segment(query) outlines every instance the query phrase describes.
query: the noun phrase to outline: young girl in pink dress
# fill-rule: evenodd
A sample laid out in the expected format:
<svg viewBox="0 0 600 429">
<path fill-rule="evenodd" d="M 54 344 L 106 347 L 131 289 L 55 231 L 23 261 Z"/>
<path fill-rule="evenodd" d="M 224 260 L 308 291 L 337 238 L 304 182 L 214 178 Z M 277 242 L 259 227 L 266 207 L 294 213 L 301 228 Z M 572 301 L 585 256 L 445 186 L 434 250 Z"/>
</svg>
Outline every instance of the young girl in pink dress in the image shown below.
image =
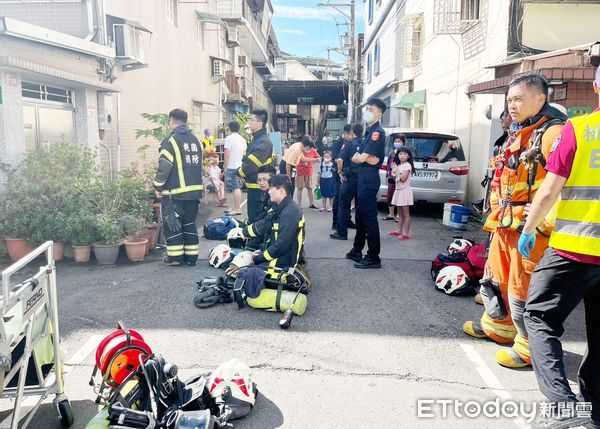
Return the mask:
<svg viewBox="0 0 600 429">
<path fill-rule="evenodd" d="M 410 213 L 409 208 L 414 204 L 413 199 L 413 193 L 410 185 L 411 181 L 411 177 L 415 170 L 412 153 L 408 147 L 402 147 L 397 152 L 394 159 L 394 174 L 396 181 L 396 187 L 392 199 L 392 205 L 397 206 L 398 220 L 398 229 L 389 233 L 390 236 L 397 236 L 401 241 L 413 238 L 409 235 L 410 225 Z"/>
</svg>

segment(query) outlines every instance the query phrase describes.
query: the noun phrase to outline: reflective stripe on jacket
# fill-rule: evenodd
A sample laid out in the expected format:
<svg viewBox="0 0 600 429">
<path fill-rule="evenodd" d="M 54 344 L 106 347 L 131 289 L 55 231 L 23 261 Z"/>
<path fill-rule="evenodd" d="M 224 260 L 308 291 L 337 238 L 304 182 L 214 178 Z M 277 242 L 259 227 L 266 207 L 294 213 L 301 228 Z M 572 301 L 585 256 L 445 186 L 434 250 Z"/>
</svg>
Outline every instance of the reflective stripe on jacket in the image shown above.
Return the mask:
<svg viewBox="0 0 600 429">
<path fill-rule="evenodd" d="M 600 111 L 589 115 L 571 119 L 576 138 L 577 147 L 571 171 L 562 191 L 556 214 L 556 226 L 550 240 L 550 246 L 557 249 L 594 256 L 600 256 Z"/>
<path fill-rule="evenodd" d="M 164 195 L 172 196 L 177 199 L 188 200 L 200 199 L 203 188 L 202 181 L 202 148 L 200 142 L 187 128 L 178 127 L 172 135 L 164 140 L 160 145 L 158 168 L 153 184 L 155 188 Z"/>
<path fill-rule="evenodd" d="M 498 185 L 493 187 L 490 199 L 491 211 L 484 226 L 484 230 L 492 232 L 500 226 L 502 214 L 504 216 L 504 224 L 510 223 L 508 218 L 510 213 L 508 208 L 502 213 L 502 207 L 499 203 L 501 199 L 506 199 L 510 190 L 512 201 L 517 204 L 512 207 L 513 220 L 508 229 L 519 230 L 524 224 L 524 204 L 531 201 L 546 175 L 546 171 L 542 165 L 538 165 L 534 180 L 530 187 L 528 182 L 529 169 L 522 161 L 518 161 L 517 169 L 512 169 L 505 165 L 500 176 Z M 521 152 L 531 148 L 533 141 L 534 131 L 550 118 L 545 116 L 533 125 L 520 129 L 516 134 L 513 142 L 504 153 L 491 159 L 491 166 L 494 167 L 495 161 L 499 158 L 514 156 L 518 159 Z M 562 129 L 562 125 L 552 125 L 542 135 L 541 149 L 544 159 L 548 157 L 552 144 Z M 553 226 L 551 220 L 547 219 L 539 225 L 538 230 L 547 235 L 552 231 Z"/>
<path fill-rule="evenodd" d="M 273 161 L 273 145 L 265 129 L 262 129 L 254 133 L 252 142 L 248 146 L 246 151 L 242 159 L 242 165 L 238 170 L 238 175 L 246 180 L 246 187 L 250 189 L 259 189 L 259 186 L 257 182 L 257 176 L 259 168 L 271 165 Z"/>
</svg>

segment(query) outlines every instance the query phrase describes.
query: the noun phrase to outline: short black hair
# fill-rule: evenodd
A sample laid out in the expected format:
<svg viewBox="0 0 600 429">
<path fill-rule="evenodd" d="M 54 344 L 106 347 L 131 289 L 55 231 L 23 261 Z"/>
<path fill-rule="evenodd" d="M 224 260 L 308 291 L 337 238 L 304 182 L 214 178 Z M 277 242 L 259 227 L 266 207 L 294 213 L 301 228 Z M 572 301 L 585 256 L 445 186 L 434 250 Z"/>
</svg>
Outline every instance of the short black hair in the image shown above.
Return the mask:
<svg viewBox="0 0 600 429">
<path fill-rule="evenodd" d="M 352 132 L 352 125 L 350 124 L 345 124 L 343 128 L 343 132 L 350 133 Z"/>
<path fill-rule="evenodd" d="M 262 109 L 256 109 L 251 112 L 252 116 L 253 114 L 263 125 L 263 127 L 266 127 L 268 120 L 268 114 L 266 110 Z"/>
<path fill-rule="evenodd" d="M 276 174 L 276 169 L 269 165 L 265 166 L 262 166 L 258 168 L 257 174 L 263 173 L 267 173 L 271 175 L 272 176 Z"/>
<path fill-rule="evenodd" d="M 229 128 L 231 132 L 239 132 L 240 128 L 240 127 L 239 123 L 235 121 L 231 121 L 228 125 Z"/>
<path fill-rule="evenodd" d="M 530 73 L 518 77 L 514 79 L 509 83 L 508 88 L 509 89 L 519 85 L 523 85 L 530 89 L 536 90 L 537 92 L 542 93 L 548 98 L 548 83 L 546 79 L 543 75 L 535 73 Z"/>
<path fill-rule="evenodd" d="M 405 134 L 399 134 L 394 137 L 394 141 L 396 139 L 400 139 L 403 143 L 405 146 L 407 141 Z"/>
<path fill-rule="evenodd" d="M 374 97 L 367 99 L 366 105 L 369 105 L 377 107 L 381 112 L 382 114 L 386 111 L 387 107 L 385 103 L 381 99 Z"/>
<path fill-rule="evenodd" d="M 314 143 L 312 141 L 311 137 L 307 135 L 303 135 L 305 136 L 302 136 L 301 141 L 302 145 L 306 147 L 314 147 Z"/>
<path fill-rule="evenodd" d="M 171 110 L 168 115 L 169 119 L 173 119 L 176 121 L 184 124 L 187 123 L 188 117 L 188 116 L 187 112 L 182 109 L 176 108 L 172 110 Z"/>
<path fill-rule="evenodd" d="M 352 125 L 352 133 L 357 137 L 362 137 L 363 133 L 363 127 L 361 124 L 357 123 L 356 123 Z"/>
<path fill-rule="evenodd" d="M 291 195 L 293 190 L 293 186 L 290 178 L 286 175 L 280 174 L 276 174 L 269 179 L 269 186 L 277 189 L 281 189 L 281 188 L 285 189 L 287 196 Z"/>
</svg>

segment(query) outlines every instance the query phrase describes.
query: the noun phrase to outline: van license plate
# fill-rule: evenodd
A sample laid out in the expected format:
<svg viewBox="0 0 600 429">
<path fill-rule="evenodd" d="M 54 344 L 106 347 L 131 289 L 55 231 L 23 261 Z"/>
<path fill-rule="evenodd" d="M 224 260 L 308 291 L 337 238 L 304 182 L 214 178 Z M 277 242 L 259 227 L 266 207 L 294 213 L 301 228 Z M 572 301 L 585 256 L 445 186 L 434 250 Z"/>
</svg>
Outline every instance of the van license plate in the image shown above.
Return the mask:
<svg viewBox="0 0 600 429">
<path fill-rule="evenodd" d="M 438 179 L 438 173 L 437 171 L 417 170 L 413 175 L 413 179 L 421 180 L 434 181 Z"/>
</svg>

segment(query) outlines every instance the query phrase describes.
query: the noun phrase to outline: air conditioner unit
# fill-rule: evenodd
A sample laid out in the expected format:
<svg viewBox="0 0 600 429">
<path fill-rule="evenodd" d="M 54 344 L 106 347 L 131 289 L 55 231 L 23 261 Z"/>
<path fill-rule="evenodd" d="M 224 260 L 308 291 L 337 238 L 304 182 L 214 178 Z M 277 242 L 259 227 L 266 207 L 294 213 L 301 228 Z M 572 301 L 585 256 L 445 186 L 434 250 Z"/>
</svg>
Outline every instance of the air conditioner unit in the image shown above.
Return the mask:
<svg viewBox="0 0 600 429">
<path fill-rule="evenodd" d="M 238 55 L 238 66 L 241 67 L 248 67 L 248 65 L 247 56 Z"/>
<path fill-rule="evenodd" d="M 239 29 L 237 28 L 231 28 L 227 30 L 227 45 L 230 47 L 238 46 L 240 45 L 239 40 Z"/>
<path fill-rule="evenodd" d="M 221 76 L 223 75 L 222 71 L 222 67 L 221 60 L 217 59 L 213 59 L 212 66 L 212 75 L 215 76 Z"/>
<path fill-rule="evenodd" d="M 129 59 L 145 64 L 146 62 L 144 44 L 144 39 L 141 31 L 136 29 L 133 25 L 127 24 L 113 24 L 113 34 L 116 54 L 116 58 Z"/>
</svg>

